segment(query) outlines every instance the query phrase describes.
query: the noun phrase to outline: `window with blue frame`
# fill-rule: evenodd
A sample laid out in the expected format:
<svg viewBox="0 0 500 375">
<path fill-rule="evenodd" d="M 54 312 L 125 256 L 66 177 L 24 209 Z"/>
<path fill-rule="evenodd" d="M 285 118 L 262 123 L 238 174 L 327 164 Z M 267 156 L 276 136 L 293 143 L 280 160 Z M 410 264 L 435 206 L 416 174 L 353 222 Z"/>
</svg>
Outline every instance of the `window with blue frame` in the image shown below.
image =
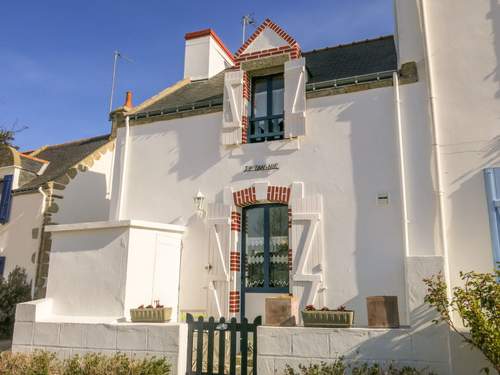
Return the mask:
<svg viewBox="0 0 500 375">
<path fill-rule="evenodd" d="M 0 256 L 0 277 L 1 279 L 4 275 L 5 265 L 6 261 L 6 257 L 4 256 Z"/>
<path fill-rule="evenodd" d="M 500 168 L 489 168 L 484 171 L 485 183 L 488 207 L 489 215 L 490 229 L 493 253 L 493 259 L 497 268 L 500 268 Z"/>
<path fill-rule="evenodd" d="M 242 286 L 245 292 L 270 292 L 287 293 L 289 289 L 288 252 L 289 247 L 288 240 L 288 206 L 271 204 L 248 207 L 243 210 L 242 255 Z"/>
<path fill-rule="evenodd" d="M 255 77 L 252 80 L 251 110 L 249 122 L 249 132 L 248 136 L 249 142 L 259 142 L 283 139 L 284 131 L 284 79 L 283 74 L 269 75 L 271 76 Z"/>
<path fill-rule="evenodd" d="M 12 197 L 13 175 L 5 175 L 2 181 L 1 191 L 0 206 L 0 223 L 3 224 L 7 223 L 9 221 L 11 209 Z"/>
</svg>

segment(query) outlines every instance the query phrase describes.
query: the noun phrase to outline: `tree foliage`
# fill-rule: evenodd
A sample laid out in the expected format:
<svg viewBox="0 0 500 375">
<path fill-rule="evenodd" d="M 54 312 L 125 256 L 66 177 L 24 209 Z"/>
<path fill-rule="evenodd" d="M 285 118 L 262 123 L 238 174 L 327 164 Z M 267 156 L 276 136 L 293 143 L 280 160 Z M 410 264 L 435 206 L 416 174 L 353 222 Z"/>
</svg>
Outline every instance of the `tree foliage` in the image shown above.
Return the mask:
<svg viewBox="0 0 500 375">
<path fill-rule="evenodd" d="M 451 298 L 448 298 L 448 287 L 441 273 L 423 281 L 428 286 L 428 292 L 424 301 L 435 307 L 440 316 L 434 322 L 444 322 L 453 330 L 462 337 L 464 341 L 480 350 L 493 367 L 500 373 L 500 285 L 498 281 L 500 270 L 496 274 L 469 272 L 465 273 L 461 272 L 460 276 L 464 286 L 452 288 Z M 456 312 L 461 319 L 464 327 L 469 330 L 468 334 L 459 329 L 453 321 L 453 316 Z"/>
<path fill-rule="evenodd" d="M 27 275 L 24 269 L 17 267 L 12 271 L 11 271 L 7 278 L 0 278 L 0 337 L 10 338 L 12 334 L 14 325 L 16 304 L 28 301 L 31 299 L 31 287 L 27 280 Z"/>
</svg>

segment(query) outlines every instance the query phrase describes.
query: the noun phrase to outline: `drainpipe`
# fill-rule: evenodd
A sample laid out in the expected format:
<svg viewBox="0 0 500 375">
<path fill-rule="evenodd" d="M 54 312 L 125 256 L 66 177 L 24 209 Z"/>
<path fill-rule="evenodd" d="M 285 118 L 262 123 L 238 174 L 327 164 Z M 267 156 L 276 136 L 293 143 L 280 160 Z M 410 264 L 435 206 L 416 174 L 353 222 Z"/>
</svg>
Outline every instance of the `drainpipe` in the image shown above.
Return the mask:
<svg viewBox="0 0 500 375">
<path fill-rule="evenodd" d="M 448 242 L 445 234 L 447 226 L 445 215 L 444 198 L 444 190 L 441 176 L 442 164 L 439 147 L 441 143 L 440 138 L 439 130 L 437 126 L 437 111 L 436 100 L 433 82 L 433 68 L 430 53 L 430 45 L 427 33 L 428 24 L 427 23 L 427 12 L 424 0 L 419 0 L 421 9 L 422 30 L 424 41 L 424 54 L 427 70 L 427 82 L 430 110 L 430 115 L 433 143 L 434 164 L 436 171 L 436 178 L 438 202 L 440 225 L 440 237 L 444 260 L 444 272 L 448 287 L 448 295 L 451 296 L 451 291 L 449 281 L 448 250 Z"/>
<path fill-rule="evenodd" d="M 124 199 L 124 195 L 126 190 L 124 185 L 127 183 L 128 159 L 129 138 L 130 134 L 129 117 L 128 114 L 125 118 L 125 137 L 124 144 L 123 161 L 122 165 L 123 165 L 120 182 L 119 199 L 119 203 L 116 218 L 117 220 L 121 220 L 122 218 Z"/>
<path fill-rule="evenodd" d="M 436 170 L 436 182 L 438 190 L 438 202 L 440 225 L 440 237 L 444 260 L 444 276 L 447 286 L 447 294 L 449 299 L 451 296 L 451 290 L 449 270 L 448 249 L 448 241 L 446 235 L 447 222 L 445 217 L 444 194 L 442 179 L 440 174 L 442 170 L 442 162 L 439 147 L 441 143 L 439 130 L 437 124 L 437 109 L 436 100 L 433 82 L 433 68 L 430 53 L 431 49 L 427 33 L 428 25 L 428 15 L 424 0 L 419 0 L 421 11 L 422 32 L 424 41 L 424 55 L 427 71 L 426 75 L 430 109 L 430 114 L 433 142 L 434 165 Z M 448 355 L 448 367 L 453 374 L 453 366 L 451 342 L 451 332 L 447 339 Z"/>
<path fill-rule="evenodd" d="M 409 235 L 408 237 L 409 229 L 408 230 L 409 224 L 407 202 L 406 171 L 404 151 L 404 143 L 401 116 L 401 105 L 398 72 L 394 72 L 393 75 L 394 97 L 395 107 L 395 119 L 397 132 L 397 136 L 399 156 L 400 177 L 401 193 L 402 214 L 403 218 L 403 234 L 405 258 L 407 258 L 410 254 Z M 410 323 L 408 288 L 405 288 L 405 303 L 406 307 L 405 312 L 406 322 Z M 404 273 L 405 285 L 408 285 L 406 260 L 404 263 L 405 272 Z"/>
</svg>

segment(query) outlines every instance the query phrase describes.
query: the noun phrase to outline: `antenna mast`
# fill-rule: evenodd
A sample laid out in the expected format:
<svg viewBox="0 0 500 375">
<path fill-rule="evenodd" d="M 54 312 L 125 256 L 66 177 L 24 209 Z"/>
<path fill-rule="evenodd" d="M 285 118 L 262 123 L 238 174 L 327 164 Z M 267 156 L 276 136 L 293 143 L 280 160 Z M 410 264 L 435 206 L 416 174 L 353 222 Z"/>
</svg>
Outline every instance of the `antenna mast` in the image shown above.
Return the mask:
<svg viewBox="0 0 500 375">
<path fill-rule="evenodd" d="M 115 88 L 116 82 L 116 77 L 118 58 L 122 58 L 126 61 L 133 63 L 133 61 L 127 57 L 125 56 L 117 50 L 116 49 L 113 53 L 113 64 L 112 83 L 110 99 L 109 108 L 109 113 L 112 111 Z"/>
<path fill-rule="evenodd" d="M 246 28 L 247 26 L 255 23 L 255 19 L 254 18 L 253 13 L 245 15 L 242 18 L 242 44 L 244 44 L 246 40 Z"/>
</svg>

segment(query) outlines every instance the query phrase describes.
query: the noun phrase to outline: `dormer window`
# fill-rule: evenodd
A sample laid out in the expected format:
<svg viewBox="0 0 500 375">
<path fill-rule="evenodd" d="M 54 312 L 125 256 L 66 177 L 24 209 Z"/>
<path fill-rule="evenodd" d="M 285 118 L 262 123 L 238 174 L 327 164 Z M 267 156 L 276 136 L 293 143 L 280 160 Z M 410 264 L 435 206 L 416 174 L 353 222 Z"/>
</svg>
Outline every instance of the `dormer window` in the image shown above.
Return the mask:
<svg viewBox="0 0 500 375">
<path fill-rule="evenodd" d="M 283 139 L 284 133 L 284 79 L 283 74 L 276 74 L 267 76 L 253 78 L 251 86 L 252 91 L 251 100 L 251 108 L 248 139 L 251 143 Z"/>
</svg>

